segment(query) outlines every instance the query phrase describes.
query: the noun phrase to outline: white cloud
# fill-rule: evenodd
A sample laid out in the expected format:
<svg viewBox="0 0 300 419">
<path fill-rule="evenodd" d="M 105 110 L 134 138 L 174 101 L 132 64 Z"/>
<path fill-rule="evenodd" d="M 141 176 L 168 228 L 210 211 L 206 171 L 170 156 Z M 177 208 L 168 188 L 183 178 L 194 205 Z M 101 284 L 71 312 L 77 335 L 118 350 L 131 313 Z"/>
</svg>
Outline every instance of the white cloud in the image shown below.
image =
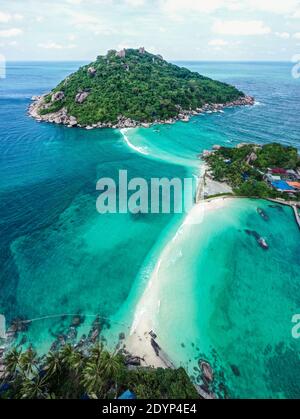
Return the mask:
<svg viewBox="0 0 300 419">
<path fill-rule="evenodd" d="M 70 41 L 75 41 L 77 38 L 77 36 L 73 34 L 69 34 L 71 35 L 68 35 L 67 39 Z"/>
<path fill-rule="evenodd" d="M 12 19 L 18 21 L 22 21 L 24 18 L 24 16 L 20 14 L 14 14 L 13 16 L 12 14 Z"/>
<path fill-rule="evenodd" d="M 175 15 L 182 12 L 197 12 L 202 13 L 200 12 L 207 13 L 212 12 L 223 6 L 224 1 L 222 0 L 199 1 L 193 0 L 161 0 L 160 3 L 162 10 L 169 15 Z"/>
<path fill-rule="evenodd" d="M 299 10 L 297 10 L 294 14 L 293 12 L 292 18 L 296 19 L 300 19 L 300 7 Z"/>
<path fill-rule="evenodd" d="M 11 29 L 0 30 L 0 37 L 6 38 L 15 37 L 20 35 L 24 32 L 20 29 L 18 28 L 9 28 Z"/>
<path fill-rule="evenodd" d="M 228 35 L 242 36 L 259 35 L 267 34 L 271 32 L 270 28 L 264 24 L 264 22 L 255 20 L 251 21 L 228 21 L 216 20 L 212 27 L 212 31 L 219 34 Z"/>
<path fill-rule="evenodd" d="M 300 0 L 245 0 L 246 8 L 256 11 L 260 11 L 277 14 L 284 14 L 288 15 L 299 10 L 300 4 Z M 245 2 L 241 2 L 241 8 L 243 8 L 243 3 Z"/>
<path fill-rule="evenodd" d="M 293 38 L 298 39 L 300 39 L 300 32 L 296 33 L 293 35 Z"/>
<path fill-rule="evenodd" d="M 142 6 L 145 4 L 145 0 L 125 0 L 125 4 L 129 6 L 137 7 Z"/>
<path fill-rule="evenodd" d="M 160 0 L 160 4 L 163 11 L 172 16 L 177 13 L 193 12 L 206 13 L 211 13 L 219 10 L 223 10 L 251 12 L 262 12 L 286 15 L 290 15 L 294 13 L 299 13 L 300 5 L 300 0 L 226 0 Z"/>
<path fill-rule="evenodd" d="M 229 44 L 229 42 L 222 39 L 215 39 L 210 41 L 209 41 L 208 45 L 213 46 L 218 46 L 216 47 L 225 46 Z"/>
<path fill-rule="evenodd" d="M 10 21 L 11 19 L 11 15 L 3 12 L 0 12 L 0 23 L 6 23 Z"/>
<path fill-rule="evenodd" d="M 66 2 L 70 4 L 77 5 L 83 3 L 81 2 L 85 0 L 66 0 Z"/>
<path fill-rule="evenodd" d="M 7 23 L 14 20 L 17 21 L 23 20 L 23 15 L 19 14 L 13 14 L 2 12 L 0 10 L 0 23 Z"/>
<path fill-rule="evenodd" d="M 49 41 L 44 43 L 40 43 L 39 42 L 38 47 L 45 49 L 52 49 L 57 50 L 68 49 L 72 49 L 76 47 L 76 45 L 72 44 L 64 45 L 51 41 Z"/>
<path fill-rule="evenodd" d="M 80 29 L 85 30 L 91 32 L 96 35 L 102 34 L 103 35 L 110 35 L 116 32 L 112 25 L 105 22 L 98 16 L 80 12 L 71 11 L 70 13 L 72 24 Z"/>
<path fill-rule="evenodd" d="M 275 35 L 283 39 L 288 39 L 290 38 L 290 34 L 287 32 L 276 32 Z"/>
</svg>

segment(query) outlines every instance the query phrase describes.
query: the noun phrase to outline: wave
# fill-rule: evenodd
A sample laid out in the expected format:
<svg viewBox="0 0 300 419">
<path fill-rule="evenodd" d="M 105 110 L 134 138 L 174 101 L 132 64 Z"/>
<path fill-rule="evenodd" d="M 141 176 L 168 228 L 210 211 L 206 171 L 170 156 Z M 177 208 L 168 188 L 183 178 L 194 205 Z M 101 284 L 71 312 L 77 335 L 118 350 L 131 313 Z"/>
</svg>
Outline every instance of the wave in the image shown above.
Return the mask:
<svg viewBox="0 0 300 419">
<path fill-rule="evenodd" d="M 135 151 L 141 154 L 145 155 L 149 155 L 149 152 L 144 148 L 136 146 L 130 142 L 130 141 L 127 135 L 126 134 L 128 131 L 129 130 L 125 128 L 120 130 L 121 134 L 122 134 L 125 141 L 128 146 L 129 147 Z"/>
</svg>

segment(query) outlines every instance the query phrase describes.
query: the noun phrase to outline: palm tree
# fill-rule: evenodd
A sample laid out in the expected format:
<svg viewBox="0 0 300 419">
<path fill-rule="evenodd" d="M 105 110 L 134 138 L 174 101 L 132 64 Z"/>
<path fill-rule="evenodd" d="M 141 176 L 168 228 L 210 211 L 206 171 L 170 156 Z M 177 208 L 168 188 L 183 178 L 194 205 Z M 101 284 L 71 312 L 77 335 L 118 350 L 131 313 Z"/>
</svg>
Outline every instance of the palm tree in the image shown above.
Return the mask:
<svg viewBox="0 0 300 419">
<path fill-rule="evenodd" d="M 31 379 L 27 378 L 24 379 L 21 386 L 19 394 L 21 399 L 43 399 L 48 398 L 47 383 L 47 377 L 42 375 L 38 373 L 36 373 Z"/>
<path fill-rule="evenodd" d="M 99 394 L 101 394 L 104 386 L 103 367 L 102 357 L 103 353 L 103 344 L 97 344 L 91 349 L 89 358 L 87 360 L 85 365 L 83 369 L 82 376 L 81 380 L 82 384 L 89 395 L 93 398 L 98 398 Z"/>
<path fill-rule="evenodd" d="M 82 384 L 91 397 L 102 397 L 106 394 L 105 389 L 110 389 L 114 383 L 117 394 L 118 385 L 122 378 L 125 371 L 125 369 L 123 357 L 119 354 L 111 354 L 107 351 L 103 351 L 103 345 L 98 344 L 91 349 L 90 355 L 84 367 L 83 371 Z"/>
<path fill-rule="evenodd" d="M 62 368 L 62 359 L 59 353 L 57 352 L 49 352 L 49 354 L 47 355 L 44 367 L 45 371 L 46 369 L 47 376 L 49 376 L 49 377 L 54 375 L 59 374 Z"/>
<path fill-rule="evenodd" d="M 102 356 L 102 360 L 104 365 L 104 374 L 107 379 L 118 379 L 124 369 L 124 361 L 123 357 L 119 354 L 110 354 L 109 352 L 105 351 Z"/>
<path fill-rule="evenodd" d="M 38 371 L 38 364 L 39 362 L 36 351 L 35 351 L 31 348 L 30 348 L 20 356 L 20 366 L 22 373 L 26 375 L 29 379 L 34 373 L 34 372 Z"/>
<path fill-rule="evenodd" d="M 68 344 L 65 344 L 60 351 L 60 356 L 63 364 L 68 367 L 68 368 L 72 366 L 74 358 L 75 352 L 75 351 L 72 345 Z"/>
<path fill-rule="evenodd" d="M 19 372 L 20 367 L 21 351 L 18 351 L 17 348 L 14 348 L 6 355 L 5 360 L 5 364 L 6 370 L 9 375 L 13 377 Z"/>
<path fill-rule="evenodd" d="M 110 382 L 115 384 L 115 397 L 118 393 L 118 388 L 125 375 L 126 368 L 124 362 L 124 357 L 117 353 L 111 354 L 106 351 L 103 354 L 104 376 L 108 383 Z"/>
<path fill-rule="evenodd" d="M 61 350 L 59 354 L 61 360 L 62 366 L 62 376 L 64 377 L 64 381 L 69 383 L 65 387 L 66 394 L 66 398 L 76 398 L 81 391 L 81 381 L 82 377 L 81 375 L 83 367 L 85 360 L 85 358 L 81 352 L 73 348 L 71 345 L 67 344 Z"/>
</svg>

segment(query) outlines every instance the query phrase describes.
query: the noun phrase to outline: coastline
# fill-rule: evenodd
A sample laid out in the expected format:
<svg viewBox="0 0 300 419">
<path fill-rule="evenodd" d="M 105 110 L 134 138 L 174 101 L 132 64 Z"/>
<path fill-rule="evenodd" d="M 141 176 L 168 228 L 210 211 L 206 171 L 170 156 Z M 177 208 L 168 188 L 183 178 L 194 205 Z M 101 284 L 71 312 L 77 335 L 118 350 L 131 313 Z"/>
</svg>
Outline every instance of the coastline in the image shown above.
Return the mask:
<svg viewBox="0 0 300 419">
<path fill-rule="evenodd" d="M 89 130 L 105 128 L 119 129 L 130 128 L 148 128 L 154 125 L 173 124 L 179 121 L 185 122 L 189 122 L 191 117 L 203 114 L 207 114 L 223 112 L 223 109 L 242 106 L 252 106 L 256 103 L 253 97 L 245 95 L 245 96 L 230 102 L 213 104 L 207 103 L 202 106 L 195 109 L 184 110 L 180 109 L 178 115 L 165 120 L 155 120 L 151 122 L 147 121 L 135 121 L 129 118 L 122 116 L 119 117 L 117 122 L 96 122 L 90 125 L 84 124 L 79 124 L 75 116 L 69 115 L 65 107 L 56 112 L 42 115 L 39 112 L 45 104 L 44 98 L 48 95 L 46 94 L 39 96 L 32 96 L 32 102 L 28 108 L 28 115 L 40 122 L 44 122 L 53 123 L 59 125 L 63 125 L 69 128 L 83 128 Z"/>
<path fill-rule="evenodd" d="M 145 290 L 137 304 L 135 310 L 134 318 L 129 335 L 126 340 L 126 349 L 135 356 L 139 356 L 143 361 L 143 366 L 151 366 L 156 368 L 160 367 L 165 368 L 167 367 L 165 360 L 158 356 L 155 352 L 151 344 L 151 336 L 149 332 L 153 331 L 156 335 L 157 319 L 161 305 L 165 303 L 161 300 L 162 290 L 164 283 L 164 278 L 160 276 L 161 263 L 163 259 L 169 260 L 173 248 L 174 242 L 179 241 L 181 236 L 186 228 L 190 228 L 195 224 L 202 223 L 206 212 L 219 211 L 231 202 L 230 201 L 236 199 L 233 197 L 215 197 L 195 204 L 173 237 L 163 250 L 152 274 Z M 155 340 L 159 344 L 159 336 Z"/>
</svg>

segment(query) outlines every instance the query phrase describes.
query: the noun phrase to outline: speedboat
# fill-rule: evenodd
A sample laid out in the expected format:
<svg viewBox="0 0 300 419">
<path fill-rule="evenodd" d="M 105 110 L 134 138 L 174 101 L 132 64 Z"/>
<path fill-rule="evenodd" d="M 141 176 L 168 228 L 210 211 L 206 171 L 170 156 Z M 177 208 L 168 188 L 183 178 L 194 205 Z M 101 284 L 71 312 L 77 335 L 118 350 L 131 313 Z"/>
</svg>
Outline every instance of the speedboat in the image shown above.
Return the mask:
<svg viewBox="0 0 300 419">
<path fill-rule="evenodd" d="M 257 241 L 260 246 L 261 247 L 266 250 L 270 248 L 269 247 L 265 239 L 261 237 L 257 240 Z"/>
</svg>

